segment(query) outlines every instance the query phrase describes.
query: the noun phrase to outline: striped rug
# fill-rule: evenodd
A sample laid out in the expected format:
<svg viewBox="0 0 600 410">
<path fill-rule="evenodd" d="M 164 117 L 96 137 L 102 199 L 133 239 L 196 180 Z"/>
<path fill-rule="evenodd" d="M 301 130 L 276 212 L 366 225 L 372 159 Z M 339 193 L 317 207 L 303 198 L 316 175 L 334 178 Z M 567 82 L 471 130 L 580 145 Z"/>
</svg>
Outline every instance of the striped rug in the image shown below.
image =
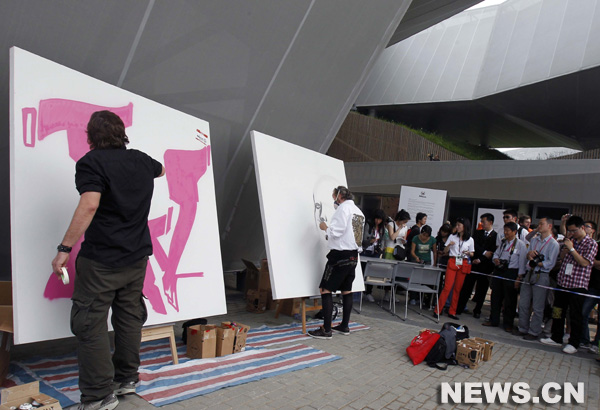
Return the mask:
<svg viewBox="0 0 600 410">
<path fill-rule="evenodd" d="M 137 390 L 137 394 L 155 406 L 162 406 L 212 392 L 219 389 L 275 376 L 285 373 L 324 364 L 341 358 L 301 344 L 270 349 L 254 349 L 220 358 L 188 361 L 182 364 L 165 366 L 156 370 L 140 369 L 140 377 L 141 383 Z"/>
<path fill-rule="evenodd" d="M 40 391 L 59 400 L 63 408 L 79 402 L 80 394 L 78 387 L 78 367 L 75 352 L 66 355 L 47 358 L 35 358 L 17 362 L 11 362 L 10 373 L 6 385 L 28 383 L 36 380 L 40 381 Z M 156 340 L 143 343 L 140 351 L 141 361 L 141 369 L 154 370 L 172 363 L 172 359 L 170 347 L 167 341 Z M 191 360 L 185 356 L 186 346 L 178 339 L 177 347 L 180 364 Z"/>
<path fill-rule="evenodd" d="M 300 355 L 323 354 L 323 358 L 316 360 L 309 358 L 298 363 L 279 365 L 271 369 L 267 358 L 261 358 L 267 366 L 256 371 L 251 361 L 247 362 L 250 373 L 229 382 L 218 381 L 212 386 L 195 387 L 191 397 L 226 387 L 279 374 L 325 363 L 339 358 L 305 346 L 300 349 L 297 344 L 287 353 L 288 347 L 276 349 L 263 349 L 266 347 L 286 343 L 290 343 L 310 338 L 302 333 L 300 322 L 273 327 L 263 326 L 249 330 L 246 352 L 213 360 L 217 365 L 220 360 L 229 360 L 249 356 L 258 353 L 268 358 L 272 351 L 277 358 L 270 359 L 275 363 L 289 361 L 292 356 L 296 358 Z M 63 356 L 44 358 L 35 358 L 12 363 L 6 386 L 28 383 L 36 380 L 40 381 L 40 389 L 42 393 L 47 394 L 58 399 L 64 408 L 79 402 L 80 393 L 78 387 L 78 368 L 75 352 Z M 142 343 L 140 373 L 146 375 L 178 366 L 171 366 L 172 360 L 170 348 L 167 341 L 157 340 Z M 186 346 L 178 339 L 178 355 L 183 374 L 187 371 L 186 365 L 191 360 L 185 356 Z M 188 396 L 182 392 L 188 387 L 182 386 L 169 389 L 178 390 L 177 397 L 181 394 L 183 398 L 169 399 L 168 403 L 184 399 Z M 369 328 L 352 321 L 350 325 L 351 332 Z M 321 321 L 307 322 L 307 329 L 312 330 L 321 325 Z M 148 396 L 155 394 L 146 383 L 138 391 L 149 391 Z M 190 364 L 206 363 L 207 359 L 201 361 L 195 360 Z M 167 404 L 164 400 L 156 398 L 156 403 Z M 152 389 L 158 389 L 156 382 L 151 382 Z"/>
<path fill-rule="evenodd" d="M 252 347 L 266 347 L 282 343 L 293 342 L 311 338 L 302 332 L 302 327 L 301 323 L 293 323 L 284 325 L 272 327 L 262 326 L 257 328 L 253 328 L 249 330 L 247 338 L 247 346 Z M 349 327 L 351 332 L 370 329 L 368 327 L 354 322 L 350 322 Z M 322 321 L 315 320 L 306 324 L 307 331 L 315 329 L 322 325 Z M 340 323 L 340 320 L 332 322 L 334 326 Z"/>
</svg>

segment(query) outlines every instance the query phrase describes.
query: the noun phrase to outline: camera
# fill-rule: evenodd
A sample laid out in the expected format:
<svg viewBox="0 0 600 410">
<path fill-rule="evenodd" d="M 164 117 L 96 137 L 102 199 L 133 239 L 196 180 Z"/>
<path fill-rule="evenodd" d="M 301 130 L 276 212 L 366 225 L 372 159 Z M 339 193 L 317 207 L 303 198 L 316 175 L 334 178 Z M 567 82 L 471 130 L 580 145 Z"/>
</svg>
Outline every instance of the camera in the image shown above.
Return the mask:
<svg viewBox="0 0 600 410">
<path fill-rule="evenodd" d="M 380 242 L 376 242 L 374 245 L 374 253 L 379 254 L 383 253 L 382 247 Z"/>
<path fill-rule="evenodd" d="M 539 263 L 544 261 L 545 260 L 545 256 L 542 254 L 537 254 L 533 259 L 529 261 L 529 266 L 532 268 L 536 268 Z"/>
<path fill-rule="evenodd" d="M 509 264 L 509 260 L 504 259 L 500 259 L 499 262 L 499 263 L 496 268 L 497 270 L 502 271 L 506 271 L 508 268 Z"/>
</svg>

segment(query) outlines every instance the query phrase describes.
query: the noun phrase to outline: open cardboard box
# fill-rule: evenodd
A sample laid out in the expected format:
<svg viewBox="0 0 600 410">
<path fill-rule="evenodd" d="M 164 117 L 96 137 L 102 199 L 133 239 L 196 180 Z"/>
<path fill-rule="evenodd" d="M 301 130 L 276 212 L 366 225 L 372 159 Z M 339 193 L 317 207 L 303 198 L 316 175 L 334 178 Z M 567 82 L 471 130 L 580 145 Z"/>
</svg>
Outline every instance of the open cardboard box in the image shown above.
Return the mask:
<svg viewBox="0 0 600 410">
<path fill-rule="evenodd" d="M 11 407 L 19 408 L 19 406 L 25 403 L 33 403 L 34 400 L 42 406 L 34 407 L 39 410 L 63 410 L 58 400 L 51 397 L 45 394 L 40 393 L 39 388 L 39 381 L 34 382 L 5 389 L 3 389 L 0 394 L 0 410 L 10 410 Z"/>
<path fill-rule="evenodd" d="M 484 344 L 473 340 L 474 339 L 463 339 L 457 343 L 456 359 L 459 364 L 468 366 L 471 369 L 477 369 L 483 360 L 484 348 Z"/>
<path fill-rule="evenodd" d="M 216 357 L 217 335 L 217 327 L 214 325 L 207 324 L 209 325 L 196 325 L 188 327 L 187 332 L 187 348 L 186 355 L 190 358 L 195 359 L 212 358 Z"/>
<path fill-rule="evenodd" d="M 261 262 L 261 268 L 259 269 L 255 266 L 253 262 L 243 259 L 242 260 L 246 268 L 246 279 L 245 290 L 246 292 L 251 289 L 256 290 L 271 290 L 271 286 L 267 260 L 263 259 Z"/>
<path fill-rule="evenodd" d="M 12 283 L 9 281 L 0 281 L 0 384 L 4 383 L 9 368 L 10 360 L 10 350 L 12 346 L 13 332 L 13 317 L 12 294 Z"/>
</svg>

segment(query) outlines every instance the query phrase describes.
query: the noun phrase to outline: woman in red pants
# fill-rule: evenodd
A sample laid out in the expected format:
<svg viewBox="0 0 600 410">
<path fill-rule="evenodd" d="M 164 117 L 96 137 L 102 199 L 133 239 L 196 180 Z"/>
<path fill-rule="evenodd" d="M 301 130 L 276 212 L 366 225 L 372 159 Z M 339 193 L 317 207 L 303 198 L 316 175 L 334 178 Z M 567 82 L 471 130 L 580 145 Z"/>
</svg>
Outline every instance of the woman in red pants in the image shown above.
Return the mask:
<svg viewBox="0 0 600 410">
<path fill-rule="evenodd" d="M 471 272 L 470 258 L 474 255 L 474 242 L 471 236 L 471 226 L 470 221 L 466 218 L 458 218 L 456 222 L 456 233 L 449 236 L 446 242 L 444 253 L 450 256 L 448 262 L 447 269 L 445 275 L 445 284 L 442 292 L 439 297 L 439 301 L 434 314 L 440 315 L 449 295 L 452 289 L 453 291 L 451 304 L 448 316 L 457 321 L 456 310 L 460 293 L 466 274 Z"/>
</svg>

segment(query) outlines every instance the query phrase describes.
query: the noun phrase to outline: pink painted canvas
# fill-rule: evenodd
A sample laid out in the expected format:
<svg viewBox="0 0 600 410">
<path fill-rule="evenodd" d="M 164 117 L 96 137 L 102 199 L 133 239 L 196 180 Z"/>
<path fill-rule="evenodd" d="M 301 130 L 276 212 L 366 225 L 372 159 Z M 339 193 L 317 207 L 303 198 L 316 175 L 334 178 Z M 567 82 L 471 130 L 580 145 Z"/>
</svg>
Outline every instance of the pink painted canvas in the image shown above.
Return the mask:
<svg viewBox="0 0 600 410">
<path fill-rule="evenodd" d="M 154 252 L 149 261 L 144 287 L 149 313 L 148 325 L 226 313 L 220 253 L 210 138 L 208 123 L 18 49 L 13 48 L 11 58 L 12 80 L 11 108 L 11 232 L 13 267 L 13 291 L 15 302 L 15 343 L 23 343 L 69 336 L 68 313 L 74 283 L 76 279 L 75 262 L 83 238 L 74 246 L 67 268 L 71 277 L 71 283 L 65 286 L 51 271 L 50 264 L 57 244 L 67 227 L 78 200 L 74 182 L 75 163 L 89 150 L 85 130 L 91 114 L 99 110 L 109 110 L 119 115 L 124 122 L 131 147 L 142 150 L 164 164 L 167 177 L 155 180 L 155 190 L 148 223 Z"/>
</svg>

